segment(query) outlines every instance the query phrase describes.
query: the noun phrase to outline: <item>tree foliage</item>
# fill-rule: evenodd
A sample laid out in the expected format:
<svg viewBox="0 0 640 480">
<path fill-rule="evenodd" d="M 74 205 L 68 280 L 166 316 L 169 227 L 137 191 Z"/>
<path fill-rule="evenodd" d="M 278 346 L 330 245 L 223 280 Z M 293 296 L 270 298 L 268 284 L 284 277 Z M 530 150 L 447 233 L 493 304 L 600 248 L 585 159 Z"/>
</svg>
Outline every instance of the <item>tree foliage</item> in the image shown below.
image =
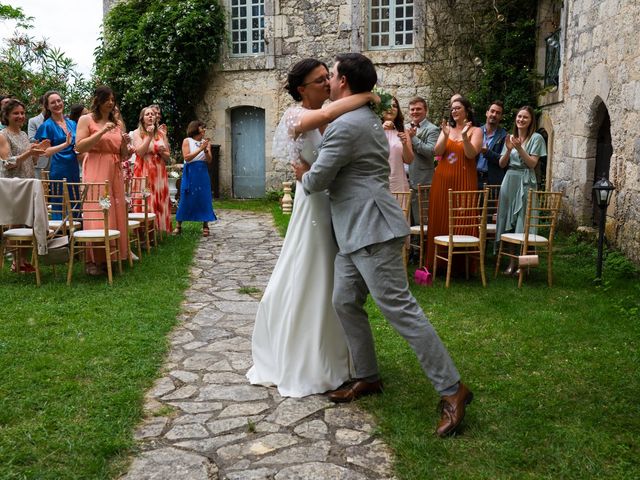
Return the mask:
<svg viewBox="0 0 640 480">
<path fill-rule="evenodd" d="M 160 104 L 174 144 L 181 138 L 188 122 L 195 118 L 195 108 L 201 102 L 211 66 L 219 60 L 225 38 L 224 10 L 217 0 L 129 0 L 116 3 L 105 17 L 103 42 L 96 52 L 96 74 L 99 80 L 110 86 L 116 92 L 127 126 L 135 128 L 141 108 L 153 103 Z"/>
<path fill-rule="evenodd" d="M 25 17 L 21 9 L 17 9 L 0 3 L 0 20 L 13 20 L 17 21 L 16 29 L 12 37 L 8 38 L 0 49 L 0 93 L 13 95 L 25 103 L 30 116 L 39 113 L 38 98 L 48 90 L 58 90 L 66 100 L 67 104 L 86 101 L 90 90 L 90 84 L 82 75 L 75 71 L 75 63 L 59 49 L 52 46 L 44 39 L 39 40 L 29 35 L 28 31 L 31 27 L 31 17 Z"/>
<path fill-rule="evenodd" d="M 425 55 L 426 74 L 425 83 L 430 86 L 432 119 L 438 121 L 441 114 L 446 116 L 450 96 L 454 93 L 460 93 L 469 98 L 476 109 L 476 120 L 482 121 L 484 112 L 492 100 L 501 99 L 505 104 L 505 116 L 503 124 L 508 126 L 512 125 L 513 111 L 526 103 L 535 106 L 537 87 L 536 76 L 534 72 L 536 31 L 535 22 L 537 7 L 536 2 L 524 2 L 520 0 L 495 0 L 491 2 L 479 2 L 475 0 L 433 0 L 427 3 L 427 16 L 429 20 L 425 29 Z"/>
</svg>

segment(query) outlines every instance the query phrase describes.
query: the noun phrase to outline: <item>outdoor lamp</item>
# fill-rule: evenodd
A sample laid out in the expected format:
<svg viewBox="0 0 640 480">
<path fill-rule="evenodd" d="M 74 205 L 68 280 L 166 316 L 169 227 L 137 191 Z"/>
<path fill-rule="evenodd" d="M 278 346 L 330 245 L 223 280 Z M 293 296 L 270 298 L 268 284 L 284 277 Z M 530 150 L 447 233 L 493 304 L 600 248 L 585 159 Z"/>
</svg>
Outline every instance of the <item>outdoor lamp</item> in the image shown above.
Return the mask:
<svg viewBox="0 0 640 480">
<path fill-rule="evenodd" d="M 602 277 L 602 258 L 604 235 L 606 216 L 606 209 L 609 204 L 614 188 L 613 184 L 603 177 L 594 183 L 592 188 L 594 200 L 600 210 L 599 221 L 598 248 L 597 262 L 596 281 L 600 281 Z"/>
</svg>

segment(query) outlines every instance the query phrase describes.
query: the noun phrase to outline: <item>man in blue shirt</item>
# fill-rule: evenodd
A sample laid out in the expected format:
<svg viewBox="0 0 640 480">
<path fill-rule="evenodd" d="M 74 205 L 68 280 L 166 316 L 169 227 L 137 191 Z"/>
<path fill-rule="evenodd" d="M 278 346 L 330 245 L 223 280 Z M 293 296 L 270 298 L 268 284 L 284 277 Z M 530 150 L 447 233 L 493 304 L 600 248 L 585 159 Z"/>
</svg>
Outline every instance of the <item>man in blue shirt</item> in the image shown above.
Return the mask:
<svg viewBox="0 0 640 480">
<path fill-rule="evenodd" d="M 491 104 L 486 112 L 486 123 L 481 127 L 483 134 L 483 143 L 482 148 L 477 160 L 477 167 L 478 189 L 483 189 L 484 184 L 493 185 L 500 185 L 507 169 L 500 168 L 499 164 L 499 160 L 504 144 L 506 136 L 506 130 L 499 126 L 503 116 L 503 101 L 496 100 Z"/>
</svg>

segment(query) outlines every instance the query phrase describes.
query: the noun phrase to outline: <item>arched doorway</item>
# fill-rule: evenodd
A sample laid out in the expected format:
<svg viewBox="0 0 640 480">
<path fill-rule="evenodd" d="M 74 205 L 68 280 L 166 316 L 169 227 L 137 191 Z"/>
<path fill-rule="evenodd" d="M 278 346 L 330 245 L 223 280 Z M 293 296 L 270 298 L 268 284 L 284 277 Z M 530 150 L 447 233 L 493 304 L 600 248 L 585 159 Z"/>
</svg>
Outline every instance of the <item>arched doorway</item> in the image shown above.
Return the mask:
<svg viewBox="0 0 640 480">
<path fill-rule="evenodd" d="M 600 102 L 595 116 L 597 128 L 597 138 L 594 175 L 594 183 L 601 178 L 609 179 L 610 165 L 610 161 L 613 152 L 611 134 L 611 126 L 609 114 L 605 104 Z M 597 225 L 599 220 L 600 210 L 595 203 L 592 207 L 592 216 L 593 224 Z"/>
<path fill-rule="evenodd" d="M 265 110 L 255 107 L 239 107 L 231 110 L 232 160 L 233 177 L 232 181 L 233 197 L 238 198 L 259 198 L 265 196 Z"/>
</svg>

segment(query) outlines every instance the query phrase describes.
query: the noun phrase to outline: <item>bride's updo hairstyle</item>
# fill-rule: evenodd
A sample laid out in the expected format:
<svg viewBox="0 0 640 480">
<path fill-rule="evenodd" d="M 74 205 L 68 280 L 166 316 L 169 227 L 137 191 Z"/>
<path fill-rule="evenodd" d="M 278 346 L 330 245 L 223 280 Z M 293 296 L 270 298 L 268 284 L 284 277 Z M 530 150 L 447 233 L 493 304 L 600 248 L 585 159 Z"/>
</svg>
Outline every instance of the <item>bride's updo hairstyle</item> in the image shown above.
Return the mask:
<svg viewBox="0 0 640 480">
<path fill-rule="evenodd" d="M 311 58 L 305 58 L 294 65 L 288 74 L 285 88 L 295 101 L 300 101 L 303 99 L 297 89 L 304 84 L 304 80 L 309 73 L 319 66 L 324 66 L 328 70 L 327 66 L 324 62 Z"/>
</svg>

